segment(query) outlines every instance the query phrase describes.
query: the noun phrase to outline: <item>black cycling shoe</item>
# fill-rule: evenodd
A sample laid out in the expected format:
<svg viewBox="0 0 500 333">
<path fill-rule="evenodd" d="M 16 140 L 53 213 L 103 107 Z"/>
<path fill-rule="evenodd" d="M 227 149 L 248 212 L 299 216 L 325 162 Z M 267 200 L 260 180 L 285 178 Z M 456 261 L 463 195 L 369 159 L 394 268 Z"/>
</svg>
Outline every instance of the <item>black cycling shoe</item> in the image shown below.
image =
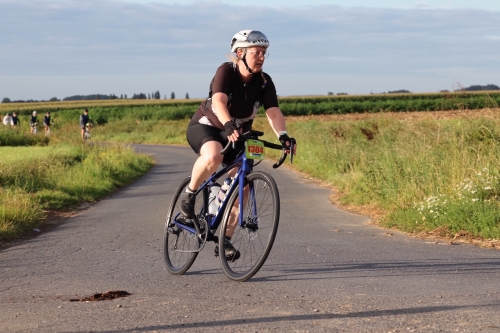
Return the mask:
<svg viewBox="0 0 500 333">
<path fill-rule="evenodd" d="M 186 226 L 193 228 L 195 228 L 193 220 L 188 219 L 183 215 L 181 214 L 176 218 L 176 222 L 178 222 Z"/>
<path fill-rule="evenodd" d="M 230 239 L 225 239 L 225 251 L 226 259 L 229 261 L 236 261 L 240 256 L 240 251 L 236 250 L 229 240 Z M 217 242 L 215 249 L 215 256 L 217 257 L 219 254 L 219 247 Z"/>
<path fill-rule="evenodd" d="M 181 203 L 181 207 L 180 209 L 183 216 L 187 219 L 193 219 L 194 217 L 194 210 L 196 195 L 195 193 L 184 192 L 180 197 Z"/>
</svg>

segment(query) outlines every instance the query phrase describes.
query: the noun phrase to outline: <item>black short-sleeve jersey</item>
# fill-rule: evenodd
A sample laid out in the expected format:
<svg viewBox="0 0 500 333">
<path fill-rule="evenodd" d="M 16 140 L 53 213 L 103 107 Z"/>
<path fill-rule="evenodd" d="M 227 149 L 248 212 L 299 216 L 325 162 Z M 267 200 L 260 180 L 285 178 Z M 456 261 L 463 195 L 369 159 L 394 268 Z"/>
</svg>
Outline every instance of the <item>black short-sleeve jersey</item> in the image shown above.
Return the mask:
<svg viewBox="0 0 500 333">
<path fill-rule="evenodd" d="M 240 120 L 243 124 L 243 131 L 249 130 L 260 106 L 263 106 L 265 110 L 270 108 L 279 106 L 275 86 L 270 76 L 265 73 L 258 73 L 252 76 L 252 79 L 248 83 L 243 82 L 237 66 L 229 61 L 221 65 L 217 70 L 215 75 L 210 84 L 210 90 L 209 97 L 202 103 L 193 117 L 194 120 L 204 124 L 211 125 L 223 129 L 223 124 L 221 124 L 212 108 L 212 102 L 211 98 L 213 94 L 221 92 L 228 96 L 228 108 L 231 118 Z"/>
</svg>

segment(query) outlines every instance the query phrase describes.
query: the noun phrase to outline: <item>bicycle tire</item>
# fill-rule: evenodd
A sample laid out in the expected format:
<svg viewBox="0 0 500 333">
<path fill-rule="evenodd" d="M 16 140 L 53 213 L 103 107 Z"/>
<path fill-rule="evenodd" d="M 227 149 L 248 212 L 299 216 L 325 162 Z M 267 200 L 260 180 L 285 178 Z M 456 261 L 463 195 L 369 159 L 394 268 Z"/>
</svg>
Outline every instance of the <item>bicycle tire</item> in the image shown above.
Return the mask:
<svg viewBox="0 0 500 333">
<path fill-rule="evenodd" d="M 248 280 L 258 272 L 266 260 L 272 248 L 278 228 L 280 212 L 280 202 L 278 189 L 274 179 L 268 174 L 260 171 L 252 173 L 246 177 L 245 186 L 249 184 L 244 211 L 244 226 L 237 225 L 231 240 L 232 245 L 240 252 L 239 258 L 235 260 L 225 257 L 225 244 L 224 237 L 228 228 L 229 219 L 233 205 L 239 206 L 238 202 L 239 194 L 239 186 L 235 190 L 228 201 L 228 205 L 224 214 L 219 239 L 219 249 L 221 264 L 224 272 L 229 279 L 242 282 Z"/>
<path fill-rule="evenodd" d="M 169 208 L 165 224 L 163 242 L 163 255 L 167 270 L 172 274 L 177 275 L 182 275 L 192 266 L 199 252 L 181 252 L 192 250 L 195 248 L 198 241 L 196 235 L 189 232 L 175 225 L 174 220 L 175 216 L 180 212 L 180 203 L 179 196 L 184 192 L 190 181 L 190 177 L 187 177 L 181 184 L 174 195 Z M 196 198 L 197 204 L 202 202 L 202 192 Z"/>
</svg>

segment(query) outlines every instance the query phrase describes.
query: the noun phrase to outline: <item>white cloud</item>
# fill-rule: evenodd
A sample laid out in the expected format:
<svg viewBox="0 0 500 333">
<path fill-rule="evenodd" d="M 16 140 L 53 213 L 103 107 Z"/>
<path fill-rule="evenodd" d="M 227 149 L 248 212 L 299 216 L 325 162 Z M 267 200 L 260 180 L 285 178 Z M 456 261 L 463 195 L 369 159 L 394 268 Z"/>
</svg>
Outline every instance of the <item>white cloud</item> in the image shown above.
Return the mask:
<svg viewBox="0 0 500 333">
<path fill-rule="evenodd" d="M 493 41 L 499 41 L 500 39 L 500 35 L 489 35 L 487 36 L 483 36 L 482 39 Z"/>
<path fill-rule="evenodd" d="M 406 89 L 414 91 L 432 91 L 448 88 L 459 78 L 464 85 L 494 83 L 500 72 L 498 68 L 498 13 L 477 10 L 348 8 L 327 5 L 296 8 L 290 7 L 236 6 L 214 2 L 192 5 L 140 4 L 109 0 L 12 1 L 0 0 L 0 13 L 7 13 L 0 22 L 0 38 L 0 98 L 23 99 L 47 99 L 56 95 L 60 98 L 73 94 L 96 93 L 91 77 L 102 86 L 98 91 L 117 94 L 159 90 L 166 91 L 186 90 L 193 98 L 206 96 L 211 75 L 228 54 L 230 38 L 238 30 L 252 28 L 262 30 L 271 40 L 270 56 L 264 69 L 277 81 L 280 95 L 300 94 L 300 88 L 309 94 L 324 94 L 339 85 L 338 90 L 353 93 Z"/>
</svg>

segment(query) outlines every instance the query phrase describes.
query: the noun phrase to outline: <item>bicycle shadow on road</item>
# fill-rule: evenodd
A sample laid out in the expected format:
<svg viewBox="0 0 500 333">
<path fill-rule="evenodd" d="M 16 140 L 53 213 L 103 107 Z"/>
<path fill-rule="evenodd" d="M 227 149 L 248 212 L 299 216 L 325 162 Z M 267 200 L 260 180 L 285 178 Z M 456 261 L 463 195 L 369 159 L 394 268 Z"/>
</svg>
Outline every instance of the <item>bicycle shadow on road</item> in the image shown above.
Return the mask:
<svg viewBox="0 0 500 333">
<path fill-rule="evenodd" d="M 476 274 L 500 274 L 500 260 L 493 258 L 476 258 L 473 262 L 465 261 L 451 263 L 446 259 L 430 259 L 418 261 L 371 262 L 346 264 L 344 263 L 323 265 L 307 263 L 281 264 L 264 266 L 260 271 L 258 275 L 247 282 L 277 281 L 306 280 L 367 278 L 368 277 L 400 277 L 434 275 L 444 275 L 448 274 L 452 275 L 473 273 Z"/>
</svg>

